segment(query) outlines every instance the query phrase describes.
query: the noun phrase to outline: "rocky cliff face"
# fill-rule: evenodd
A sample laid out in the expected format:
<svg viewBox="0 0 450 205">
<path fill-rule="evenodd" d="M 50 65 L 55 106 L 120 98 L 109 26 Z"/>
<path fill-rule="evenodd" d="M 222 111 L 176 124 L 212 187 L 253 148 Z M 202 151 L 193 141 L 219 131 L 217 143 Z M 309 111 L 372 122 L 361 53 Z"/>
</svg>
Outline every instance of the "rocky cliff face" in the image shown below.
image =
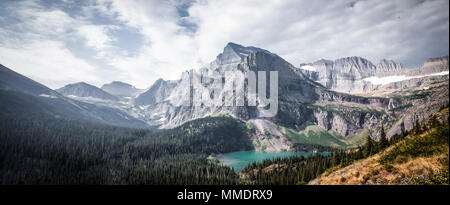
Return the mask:
<svg viewBox="0 0 450 205">
<path fill-rule="evenodd" d="M 392 75 L 401 74 L 407 72 L 406 67 L 405 68 L 402 64 L 394 62 L 395 61 L 383 59 L 377 64 L 374 73 L 370 73 L 370 76 L 375 76 L 382 77 Z"/>
<path fill-rule="evenodd" d="M 449 107 L 449 93 L 448 86 L 449 86 L 448 81 L 439 82 L 434 84 L 428 89 L 423 90 L 417 89 L 412 91 L 408 91 L 400 97 L 399 101 L 402 101 L 403 106 L 397 108 L 392 110 L 393 117 L 393 121 L 387 133 L 387 136 L 392 136 L 395 134 L 399 134 L 403 131 L 407 131 L 412 129 L 415 125 L 416 121 L 421 123 L 430 116 L 445 107 Z"/>
<path fill-rule="evenodd" d="M 422 79 L 428 75 L 434 75 L 438 73 L 444 75 L 443 71 L 448 71 L 448 57 L 429 59 L 421 69 L 407 69 L 402 65 L 391 60 L 382 60 L 376 65 L 375 65 L 366 59 L 359 57 L 348 57 L 332 61 L 323 59 L 309 64 L 301 64 L 298 70 L 303 73 L 310 79 L 321 84 L 327 88 L 340 92 L 351 93 L 353 94 L 376 90 L 380 90 L 380 84 L 384 85 L 392 81 L 396 83 L 415 78 Z M 371 82 L 370 78 L 374 79 Z"/>
<path fill-rule="evenodd" d="M 321 84 L 327 88 L 340 92 L 352 93 L 356 93 L 364 91 L 370 87 L 369 83 L 362 79 L 373 76 L 379 76 L 379 77 L 405 72 L 405 68 L 401 65 L 391 60 L 382 60 L 379 64 L 375 65 L 368 60 L 360 57 L 348 57 L 335 60 L 334 61 L 322 59 L 311 64 L 301 64 L 299 71 L 305 74 L 308 78 Z"/>
</svg>

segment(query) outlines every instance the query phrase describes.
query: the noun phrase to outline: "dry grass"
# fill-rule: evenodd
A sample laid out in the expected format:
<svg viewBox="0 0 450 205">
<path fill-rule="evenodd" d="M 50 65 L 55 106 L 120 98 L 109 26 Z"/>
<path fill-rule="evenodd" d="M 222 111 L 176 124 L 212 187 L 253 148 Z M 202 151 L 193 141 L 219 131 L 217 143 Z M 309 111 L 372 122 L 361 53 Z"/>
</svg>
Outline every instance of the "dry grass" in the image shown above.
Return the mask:
<svg viewBox="0 0 450 205">
<path fill-rule="evenodd" d="M 412 159 L 408 159 L 405 163 L 396 164 L 384 166 L 378 162 L 380 156 L 391 149 L 387 149 L 385 152 L 377 154 L 373 156 L 356 162 L 348 166 L 332 172 L 327 172 L 321 175 L 321 177 L 312 184 L 327 185 L 353 185 L 376 184 L 412 184 L 411 178 L 414 176 L 418 176 L 422 175 L 426 176 L 430 176 L 439 172 L 444 166 L 446 157 L 448 159 L 448 151 L 445 153 L 428 157 L 420 157 Z"/>
</svg>

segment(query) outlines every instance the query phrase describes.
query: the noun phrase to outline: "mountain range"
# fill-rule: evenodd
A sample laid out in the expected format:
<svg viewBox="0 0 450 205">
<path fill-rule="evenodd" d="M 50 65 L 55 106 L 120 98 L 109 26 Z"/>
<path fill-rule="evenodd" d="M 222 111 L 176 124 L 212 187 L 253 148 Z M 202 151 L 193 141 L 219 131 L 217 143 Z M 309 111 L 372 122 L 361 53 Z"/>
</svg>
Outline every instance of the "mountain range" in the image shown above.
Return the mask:
<svg viewBox="0 0 450 205">
<path fill-rule="evenodd" d="M 401 64 L 393 61 L 383 59 L 376 65 L 368 60 L 361 57 L 350 57 L 333 60 L 320 60 L 313 63 L 303 64 L 299 65 L 299 71 L 306 75 L 310 79 L 321 84 L 330 89 L 340 92 L 351 93 L 356 94 L 380 89 L 381 86 L 395 82 L 401 82 L 410 79 L 431 77 L 429 76 L 440 77 L 443 79 L 448 78 L 448 56 L 439 58 L 429 59 L 421 68 L 413 69 L 408 69 Z"/>
<path fill-rule="evenodd" d="M 86 120 L 94 122 L 127 127 L 149 127 L 146 123 L 134 117 L 129 115 L 125 112 L 108 106 L 103 106 L 93 103 L 88 103 L 65 96 L 43 85 L 15 72 L 7 67 L 0 65 L 0 91 L 2 95 L 1 105 L 9 112 L 1 113 L 5 115 L 9 113 L 13 119 L 15 115 L 34 116 L 39 116 L 43 113 L 58 118 Z M 108 97 L 115 100 L 117 98 L 93 86 L 83 83 L 79 83 L 58 90 L 66 95 L 79 94 L 89 98 Z"/>
<path fill-rule="evenodd" d="M 129 84 L 117 81 L 98 87 L 81 82 L 67 85 L 56 90 L 52 90 L 3 66 L 0 66 L 0 89 L 2 93 L 3 105 L 12 110 L 22 110 L 21 106 L 27 106 L 27 102 L 40 102 L 47 112 L 57 117 L 84 119 L 95 122 L 126 127 L 157 127 L 162 129 L 175 127 L 192 120 L 208 116 L 225 115 L 241 120 L 254 129 L 251 139 L 256 150 L 294 150 L 296 144 L 310 144 L 335 147 L 350 147 L 360 145 L 368 135 L 377 140 L 382 123 L 387 129 L 387 137 L 412 129 L 415 123 L 426 118 L 448 104 L 448 57 L 429 59 L 422 68 L 411 69 L 391 60 L 381 60 L 377 65 L 361 57 L 350 57 L 333 60 L 321 60 L 296 67 L 279 56 L 264 49 L 253 47 L 247 47 L 234 43 L 228 43 L 223 50 L 207 67 L 183 72 L 179 80 L 166 80 L 160 79 L 147 89 L 141 90 Z M 191 87 L 193 77 L 200 77 L 204 87 L 209 87 L 214 74 L 225 74 L 226 71 L 236 71 L 231 80 L 239 80 L 252 71 L 278 71 L 278 114 L 273 117 L 259 117 L 262 108 L 251 106 L 222 106 L 210 107 L 190 105 L 180 105 L 174 102 L 192 101 Z M 237 89 L 249 89 L 246 82 L 242 87 L 225 86 L 217 95 L 223 100 Z M 320 134 L 318 138 L 310 139 L 315 135 Z"/>
</svg>

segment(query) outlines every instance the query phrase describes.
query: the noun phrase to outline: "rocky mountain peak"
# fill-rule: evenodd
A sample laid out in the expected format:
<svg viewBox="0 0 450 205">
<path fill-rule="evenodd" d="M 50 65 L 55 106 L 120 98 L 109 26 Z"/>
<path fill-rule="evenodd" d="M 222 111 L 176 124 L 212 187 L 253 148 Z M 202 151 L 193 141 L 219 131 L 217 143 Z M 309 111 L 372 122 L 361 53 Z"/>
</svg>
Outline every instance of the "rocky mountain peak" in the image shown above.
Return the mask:
<svg viewBox="0 0 450 205">
<path fill-rule="evenodd" d="M 341 58 L 334 61 L 334 67 L 338 69 L 343 68 L 355 68 L 359 70 L 364 70 L 373 69 L 375 66 L 368 60 L 364 58 L 355 56 L 350 57 L 342 58 Z"/>
<path fill-rule="evenodd" d="M 431 58 L 427 59 L 426 63 L 424 64 L 428 63 L 437 62 L 448 62 L 449 58 L 449 56 L 442 56 L 444 57 Z"/>
<path fill-rule="evenodd" d="M 236 54 L 242 59 L 248 56 L 249 54 L 258 52 L 262 51 L 264 52 L 268 52 L 268 51 L 263 49 L 251 46 L 245 47 L 241 45 L 235 43 L 229 42 L 224 49 L 224 53 L 231 50 Z"/>
<path fill-rule="evenodd" d="M 105 84 L 100 88 L 108 93 L 116 96 L 127 97 L 132 97 L 136 96 L 140 91 L 141 93 L 141 89 L 138 89 L 131 85 L 130 84 L 119 81 L 114 81 L 108 84 Z"/>
<path fill-rule="evenodd" d="M 404 69 L 406 68 L 402 65 L 402 64 L 394 62 L 393 60 L 389 60 L 383 59 L 376 65 L 377 70 L 388 71 L 400 71 Z"/>
<path fill-rule="evenodd" d="M 118 98 L 114 96 L 95 86 L 88 84 L 84 82 L 79 82 L 77 83 L 69 84 L 63 87 L 56 90 L 59 93 L 66 96 L 86 97 L 90 97 L 102 99 L 107 100 L 118 100 Z"/>
<path fill-rule="evenodd" d="M 135 104 L 140 106 L 143 105 L 149 105 L 161 102 L 165 100 L 170 94 L 173 89 L 177 84 L 177 82 L 175 81 L 166 81 L 161 78 L 159 78 L 159 79 L 155 81 L 151 87 L 147 90 L 139 95 L 135 100 Z"/>
<path fill-rule="evenodd" d="M 423 67 L 440 66 L 444 66 L 448 68 L 449 60 L 449 56 L 445 56 L 443 57 L 431 58 L 427 59 L 427 61 L 425 62 Z"/>
<path fill-rule="evenodd" d="M 449 56 L 443 56 L 445 57 L 432 58 L 428 59 L 420 69 L 418 69 L 419 73 L 423 75 L 424 74 L 438 73 L 439 72 L 449 71 Z"/>
<path fill-rule="evenodd" d="M 315 65 L 324 65 L 322 66 L 332 65 L 333 63 L 333 61 L 325 59 L 321 59 L 313 63 Z"/>
<path fill-rule="evenodd" d="M 224 48 L 223 52 L 218 55 L 216 59 L 210 65 L 210 70 L 215 70 L 221 72 L 233 69 L 238 64 L 246 57 L 250 54 L 262 51 L 263 52 L 267 52 L 269 51 L 263 49 L 251 46 L 247 47 L 245 47 L 241 45 L 235 43 L 229 42 Z"/>
</svg>

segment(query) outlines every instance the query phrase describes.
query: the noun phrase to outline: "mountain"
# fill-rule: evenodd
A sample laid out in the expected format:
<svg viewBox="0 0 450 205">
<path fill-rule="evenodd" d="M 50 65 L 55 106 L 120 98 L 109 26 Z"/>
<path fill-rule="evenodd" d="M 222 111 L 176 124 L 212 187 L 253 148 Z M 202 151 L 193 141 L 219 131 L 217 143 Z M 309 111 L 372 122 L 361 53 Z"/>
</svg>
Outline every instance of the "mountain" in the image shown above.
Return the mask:
<svg viewBox="0 0 450 205">
<path fill-rule="evenodd" d="M 244 58 L 253 53 L 258 52 L 269 52 L 263 49 L 251 46 L 245 47 L 241 45 L 235 43 L 229 42 L 224 48 L 223 52 L 218 55 L 214 61 L 210 63 L 209 71 L 217 71 L 221 73 L 225 71 L 233 70 L 237 64 L 239 64 Z"/>
<path fill-rule="evenodd" d="M 169 81 L 159 79 L 145 91 L 139 90 L 128 84 L 115 81 L 100 88 L 84 83 L 71 84 L 55 91 L 0 65 L 0 120 L 1 154 L 0 159 L 6 159 L 5 166 L 0 167 L 5 184 L 29 183 L 106 184 L 201 184 L 209 183 L 230 184 L 267 182 L 271 183 L 302 184 L 317 177 L 326 170 L 335 174 L 322 177 L 337 176 L 335 183 L 362 179 L 371 184 L 380 178 L 389 180 L 394 173 L 397 182 L 415 176 L 402 171 L 410 169 L 414 171 L 432 170 L 433 166 L 417 166 L 405 168 L 409 155 L 426 155 L 430 150 L 438 154 L 429 159 L 417 158 L 422 163 L 442 161 L 448 153 L 448 129 L 436 134 L 425 129 L 427 119 L 433 124 L 448 124 L 449 89 L 448 72 L 448 57 L 427 60 L 422 68 L 410 70 L 391 60 L 382 60 L 376 65 L 366 59 L 359 57 L 342 58 L 332 61 L 323 59 L 297 68 L 276 54 L 260 48 L 228 43 L 220 54 L 206 67 L 183 72 L 179 80 Z M 331 155 L 266 160 L 262 163 L 251 163 L 238 174 L 216 161 L 217 154 L 248 150 L 270 151 L 328 151 Z M 210 106 L 205 102 L 197 102 L 199 95 L 201 99 L 217 98 L 221 103 L 232 100 L 237 91 L 250 89 L 250 82 L 244 78 L 261 71 L 277 71 L 277 83 L 258 75 L 256 85 L 263 81 L 270 81 L 265 94 L 271 97 L 276 96 L 269 106 L 260 106 L 265 102 L 260 93 L 255 97 L 246 92 L 236 99 L 244 102 L 243 106 L 221 104 Z M 403 139 L 406 146 L 398 148 L 396 152 L 409 152 L 405 154 L 388 154 L 393 147 L 382 150 L 384 143 L 375 143 L 370 146 L 360 146 L 371 139 L 383 142 L 384 136 L 391 139 L 386 146 L 397 141 L 399 134 L 403 136 L 408 132 L 425 138 L 419 141 L 413 136 Z M 379 157 L 389 157 L 390 168 L 379 163 Z M 261 116 L 268 108 L 277 110 L 276 115 Z M 353 171 L 347 172 L 346 166 L 356 160 L 361 160 L 350 166 Z M 256 99 L 256 106 L 248 104 L 252 97 Z M 196 174 L 201 169 L 209 171 L 200 175 Z M 417 165 L 416 159 L 407 162 Z M 154 126 L 162 129 L 148 130 Z M 372 152 L 375 148 L 383 153 Z M 213 92 L 203 93 L 210 88 Z M 357 148 L 353 150 L 338 150 Z"/>
<path fill-rule="evenodd" d="M 135 100 L 135 105 L 141 106 L 142 105 L 150 105 L 152 104 L 159 103 L 165 100 L 173 89 L 177 84 L 177 82 L 175 81 L 166 81 L 162 79 L 158 79 L 149 89 L 142 93 L 137 96 Z"/>
<path fill-rule="evenodd" d="M 428 59 L 420 69 L 417 69 L 411 72 L 415 75 L 426 75 L 430 74 L 443 72 L 447 71 L 448 73 L 449 69 L 449 56 L 443 56 L 445 57 L 432 58 Z"/>
<path fill-rule="evenodd" d="M 391 83 L 396 83 L 400 82 L 418 78 L 426 80 L 429 76 L 448 76 L 448 57 L 444 57 L 427 60 L 423 67 L 419 69 L 408 69 L 401 64 L 393 61 L 383 59 L 376 65 L 366 59 L 359 57 L 348 57 L 332 61 L 323 59 L 310 64 L 301 64 L 298 70 L 310 79 L 326 87 L 335 91 L 355 94 L 384 89 L 381 87 Z M 408 87 L 411 86 L 411 82 L 405 82 L 404 86 Z"/>
<path fill-rule="evenodd" d="M 89 97 L 101 99 L 106 100 L 118 100 L 118 98 L 117 97 L 110 94 L 97 87 L 83 82 L 78 82 L 80 83 L 69 84 L 61 88 L 55 90 L 58 92 L 66 96 L 83 97 Z"/>
<path fill-rule="evenodd" d="M 327 89 L 319 84 L 309 79 L 295 67 L 277 55 L 266 50 L 253 47 L 244 47 L 230 42 L 208 68 L 204 68 L 197 72 L 193 70 L 184 72 L 181 78 L 176 84 L 169 87 L 161 80 L 157 81 L 145 94 L 150 100 L 141 104 L 146 104 L 145 111 L 153 114 L 162 127 L 168 128 L 177 126 L 191 120 L 211 115 L 226 114 L 247 122 L 262 124 L 253 136 L 254 140 L 260 142 L 261 146 L 268 150 L 278 150 L 282 147 L 292 147 L 295 141 L 303 141 L 298 139 L 291 139 L 282 134 L 277 138 L 266 139 L 268 134 L 279 135 L 284 129 L 302 130 L 311 125 L 315 125 L 325 130 L 335 130 L 344 137 L 356 136 L 365 129 L 377 128 L 383 113 L 390 109 L 390 104 L 398 104 L 394 99 L 378 98 L 367 98 L 338 93 Z M 211 74 L 215 72 L 222 75 L 226 71 L 237 71 L 231 76 L 231 80 L 240 80 L 251 71 L 278 71 L 278 90 L 279 102 L 278 113 L 275 117 L 260 118 L 259 114 L 263 111 L 260 107 L 252 106 L 198 106 L 191 104 L 187 106 L 178 105 L 171 100 L 178 102 L 189 102 L 193 99 L 190 90 L 194 76 L 202 79 L 205 87 L 211 86 L 210 80 L 214 78 Z M 224 101 L 230 96 L 226 93 L 232 93 L 237 89 L 245 89 L 249 85 L 245 84 L 241 87 L 234 88 L 226 84 L 221 91 L 214 94 Z M 291 135 L 297 137 L 305 137 L 305 135 Z M 274 129 L 268 129 L 269 124 Z M 278 143 L 284 145 L 274 146 Z M 376 136 L 377 132 L 372 134 Z"/>
<path fill-rule="evenodd" d="M 341 58 L 333 61 L 324 59 L 308 64 L 301 64 L 299 71 L 306 75 L 310 79 L 321 84 L 327 88 L 340 92 L 353 93 L 358 93 L 366 90 L 369 85 L 363 79 L 374 76 L 382 77 L 393 74 L 404 72 L 405 68 L 401 65 L 391 60 L 382 60 L 376 65 L 364 58 L 354 56 L 354 57 Z"/>
<path fill-rule="evenodd" d="M 59 93 L 20 74 L 15 72 L 4 66 L 0 66 L 0 90 L 2 107 L 6 112 L 1 113 L 2 120 L 11 120 L 19 117 L 17 116 L 43 118 L 69 119 L 82 120 L 97 123 L 128 127 L 140 127 L 138 128 L 149 127 L 146 123 L 136 118 L 121 110 L 112 108 L 107 106 L 102 106 L 83 102 L 70 98 L 66 97 Z M 91 86 L 84 86 L 89 88 Z"/>
<path fill-rule="evenodd" d="M 339 59 L 334 61 L 326 60 L 321 60 L 311 64 L 304 64 L 305 69 L 295 67 L 277 55 L 266 50 L 253 47 L 247 47 L 233 43 L 228 43 L 214 61 L 210 63 L 209 67 L 184 72 L 179 80 L 169 84 L 163 80 L 159 80 L 144 94 L 136 101 L 146 115 L 145 120 L 163 128 L 175 127 L 191 120 L 216 115 L 230 115 L 255 127 L 255 133 L 251 136 L 255 143 L 255 149 L 278 150 L 285 149 L 290 150 L 300 146 L 297 142 L 312 142 L 305 138 L 309 135 L 301 134 L 305 129 L 313 130 L 335 141 L 340 141 L 345 144 L 335 143 L 335 146 L 346 147 L 356 146 L 355 142 L 362 143 L 367 135 L 375 139 L 379 138 L 381 122 L 385 122 L 388 137 L 398 134 L 403 130 L 410 130 L 414 125 L 415 121 L 424 119 L 444 106 L 448 105 L 448 89 L 445 81 L 441 80 L 446 76 L 436 76 L 427 79 L 426 83 L 420 85 L 434 85 L 433 89 L 418 86 L 414 79 L 410 79 L 402 93 L 394 92 L 399 90 L 393 86 L 391 92 L 382 94 L 366 97 L 334 92 L 344 88 L 348 91 L 352 92 L 382 88 L 382 86 L 372 85 L 366 79 L 372 76 L 389 77 L 400 74 L 408 75 L 409 70 L 400 64 L 390 60 L 382 60 L 376 65 L 361 57 L 352 57 Z M 261 107 L 251 106 L 206 106 L 192 104 L 193 94 L 205 88 L 197 88 L 193 91 L 193 79 L 201 79 L 201 85 L 206 88 L 211 88 L 213 80 L 217 78 L 213 74 L 223 75 L 227 71 L 237 71 L 231 76 L 231 80 L 241 81 L 251 71 L 278 71 L 278 111 L 276 116 L 262 118 L 258 116 L 262 111 Z M 239 89 L 246 90 L 249 84 L 239 85 L 235 89 L 225 82 L 222 90 L 210 96 L 202 96 L 202 98 L 216 96 L 224 102 L 229 99 L 228 93 L 232 93 Z M 330 146 L 329 142 L 315 141 L 317 145 Z M 325 133 L 332 130 L 338 134 L 329 135 Z"/>
<path fill-rule="evenodd" d="M 359 57 L 342 58 L 333 61 L 324 59 L 308 64 L 303 64 L 297 68 L 279 56 L 264 49 L 232 43 L 228 43 L 220 54 L 206 67 L 195 70 L 188 70 L 182 73 L 180 79 L 169 81 L 158 79 L 151 87 L 134 97 L 131 93 L 137 90 L 131 85 L 119 82 L 115 82 L 101 86 L 104 90 L 82 83 L 67 86 L 57 90 L 73 99 L 59 97 L 87 109 L 82 114 L 91 118 L 98 118 L 99 121 L 121 125 L 157 126 L 161 128 L 173 128 L 193 120 L 213 116 L 230 116 L 247 124 L 254 131 L 250 136 L 254 143 L 254 148 L 258 150 L 300 150 L 311 145 L 345 148 L 358 146 L 369 136 L 375 139 L 379 139 L 381 123 L 385 126 L 388 137 L 412 129 L 416 121 L 424 119 L 444 106 L 448 105 L 448 75 L 434 75 L 422 79 L 409 76 L 410 71 L 400 64 L 390 60 L 382 60 L 376 65 L 366 59 Z M 273 107 L 278 113 L 274 116 L 260 117 L 270 107 L 248 105 L 249 94 L 244 92 L 244 106 L 219 105 L 207 106 L 203 103 L 197 104 L 194 96 L 201 94 L 201 99 L 217 98 L 223 103 L 231 100 L 236 91 L 249 89 L 248 81 L 244 81 L 245 77 L 260 71 L 278 71 L 277 89 L 266 93 L 269 97 L 273 91 L 277 91 L 277 104 Z M 426 70 L 449 70 L 445 65 L 445 57 L 426 62 Z M 404 75 L 407 80 L 385 84 L 374 84 L 370 79 L 375 77 L 384 80 L 400 74 Z M 222 82 L 221 89 L 216 89 L 211 93 L 201 93 L 215 86 L 214 82 Z M 256 98 L 256 105 L 263 104 L 262 98 Z M 365 92 L 358 95 L 340 93 L 344 91 L 352 93 Z M 112 100 L 126 95 L 128 100 Z M 321 136 L 316 141 L 308 136 Z M 113 93 L 118 96 L 109 95 L 105 90 Z M 227 77 L 228 71 L 234 71 Z M 112 117 L 106 114 L 116 113 Z M 245 82 L 243 84 L 229 82 Z"/>
<path fill-rule="evenodd" d="M 4 66 L 0 64 L 0 80 L 3 84 L 4 88 L 8 87 L 9 88 L 14 88 L 22 92 L 36 96 L 43 95 L 51 95 L 55 94 L 55 92 L 47 87 L 28 78 L 15 72 Z"/>
<path fill-rule="evenodd" d="M 130 98 L 135 97 L 143 90 L 134 87 L 134 86 L 131 85 L 123 82 L 118 81 L 114 81 L 108 84 L 104 84 L 101 88 L 103 90 L 107 92 L 112 95 L 122 97 L 128 97 Z"/>
<path fill-rule="evenodd" d="M 383 59 L 376 65 L 375 74 L 372 74 L 372 76 L 378 76 L 378 77 L 390 75 L 395 74 L 400 74 L 406 72 L 406 66 L 405 68 L 402 64 L 394 62 L 393 60 L 389 60 Z"/>
</svg>

